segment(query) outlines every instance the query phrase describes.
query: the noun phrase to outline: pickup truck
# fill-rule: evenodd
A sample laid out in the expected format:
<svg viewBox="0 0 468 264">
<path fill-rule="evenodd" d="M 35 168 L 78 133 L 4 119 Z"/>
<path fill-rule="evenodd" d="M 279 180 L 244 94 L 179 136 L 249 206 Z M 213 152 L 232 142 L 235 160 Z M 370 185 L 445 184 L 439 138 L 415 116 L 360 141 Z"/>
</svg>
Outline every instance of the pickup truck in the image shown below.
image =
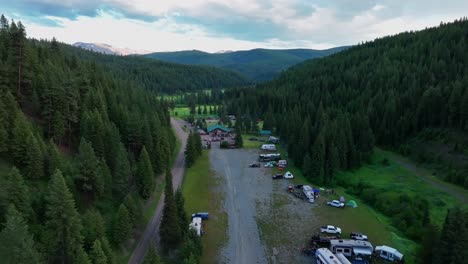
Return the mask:
<svg viewBox="0 0 468 264">
<path fill-rule="evenodd" d="M 361 233 L 357 232 L 353 232 L 350 234 L 350 238 L 356 240 L 362 240 L 367 241 L 368 239 L 369 238 L 365 235 Z"/>
<path fill-rule="evenodd" d="M 341 228 L 330 225 L 326 225 L 328 226 L 324 226 L 320 228 L 320 230 L 322 233 L 335 234 L 341 234 Z"/>
</svg>

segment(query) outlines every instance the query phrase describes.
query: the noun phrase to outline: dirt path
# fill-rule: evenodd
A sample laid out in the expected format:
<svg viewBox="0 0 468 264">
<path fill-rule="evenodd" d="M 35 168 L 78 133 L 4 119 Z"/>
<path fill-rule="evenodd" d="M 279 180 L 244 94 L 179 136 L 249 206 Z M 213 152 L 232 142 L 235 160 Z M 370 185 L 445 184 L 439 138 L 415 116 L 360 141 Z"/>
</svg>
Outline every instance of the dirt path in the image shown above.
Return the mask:
<svg viewBox="0 0 468 264">
<path fill-rule="evenodd" d="M 164 192 L 160 198 L 158 204 L 154 213 L 145 230 L 141 236 L 139 241 L 130 258 L 128 264 L 138 264 L 142 263 L 147 250 L 151 241 L 155 241 L 157 245 L 159 242 L 159 228 L 162 218 L 162 213 L 164 202 Z M 176 119 L 171 117 L 171 124 L 174 129 L 177 136 L 181 142 L 181 147 L 174 163 L 172 170 L 173 182 L 173 186 L 175 190 L 181 185 L 183 178 L 185 170 L 184 159 L 184 152 L 187 138 L 188 134 L 181 129 L 186 122 L 178 119 Z"/>
<path fill-rule="evenodd" d="M 249 163 L 256 159 L 257 155 L 255 152 L 242 150 L 222 150 L 217 147 L 213 147 L 210 151 L 210 161 L 216 174 L 223 178 L 224 185 L 221 186 L 225 194 L 224 209 L 228 216 L 228 238 L 227 245 L 221 250 L 219 263 L 241 264 L 248 263 L 267 263 L 267 259 L 265 255 L 265 247 L 261 241 L 256 219 L 256 202 L 262 202 L 270 197 L 271 189 L 271 181 L 264 183 L 258 174 L 262 175 L 263 168 L 248 168 Z"/>
<path fill-rule="evenodd" d="M 448 194 L 449 195 L 454 197 L 466 205 L 468 202 L 468 197 L 465 191 L 458 187 L 442 181 L 437 178 L 428 170 L 424 168 L 417 166 L 411 161 L 394 153 L 389 152 L 385 151 L 385 154 L 392 160 L 405 169 L 411 172 L 418 177 L 435 188 L 439 190 Z"/>
</svg>

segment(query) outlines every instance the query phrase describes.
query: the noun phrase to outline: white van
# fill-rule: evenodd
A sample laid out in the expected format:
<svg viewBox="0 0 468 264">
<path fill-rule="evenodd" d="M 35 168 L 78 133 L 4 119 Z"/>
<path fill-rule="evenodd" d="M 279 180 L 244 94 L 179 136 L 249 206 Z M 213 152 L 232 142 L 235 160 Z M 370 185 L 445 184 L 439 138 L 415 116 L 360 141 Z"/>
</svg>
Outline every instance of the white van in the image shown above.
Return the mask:
<svg viewBox="0 0 468 264">
<path fill-rule="evenodd" d="M 276 148 L 275 144 L 264 144 L 261 146 L 261 150 L 275 151 L 276 149 Z"/>
<path fill-rule="evenodd" d="M 192 223 L 189 224 L 189 230 L 195 230 L 198 236 L 201 236 L 202 232 L 202 218 L 200 217 L 195 217 L 192 219 Z"/>
</svg>

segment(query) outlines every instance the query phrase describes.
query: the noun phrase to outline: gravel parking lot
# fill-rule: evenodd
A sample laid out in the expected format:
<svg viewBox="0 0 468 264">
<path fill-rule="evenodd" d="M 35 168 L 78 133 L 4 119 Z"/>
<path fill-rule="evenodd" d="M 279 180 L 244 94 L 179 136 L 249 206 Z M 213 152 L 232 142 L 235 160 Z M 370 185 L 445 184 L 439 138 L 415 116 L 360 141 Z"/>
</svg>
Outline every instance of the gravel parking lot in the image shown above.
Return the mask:
<svg viewBox="0 0 468 264">
<path fill-rule="evenodd" d="M 272 180 L 272 174 L 271 169 L 262 168 L 248 168 L 249 164 L 257 159 L 259 150 L 246 150 L 240 149 L 224 150 L 215 147 L 210 150 L 210 161 L 216 174 L 223 179 L 225 196 L 224 203 L 224 208 L 228 215 L 228 240 L 220 254 L 220 263 L 296 263 L 312 262 L 312 258 L 300 255 L 300 250 L 310 236 L 316 231 L 320 224 L 314 211 L 315 205 L 301 200 L 286 192 L 290 180 Z"/>
</svg>

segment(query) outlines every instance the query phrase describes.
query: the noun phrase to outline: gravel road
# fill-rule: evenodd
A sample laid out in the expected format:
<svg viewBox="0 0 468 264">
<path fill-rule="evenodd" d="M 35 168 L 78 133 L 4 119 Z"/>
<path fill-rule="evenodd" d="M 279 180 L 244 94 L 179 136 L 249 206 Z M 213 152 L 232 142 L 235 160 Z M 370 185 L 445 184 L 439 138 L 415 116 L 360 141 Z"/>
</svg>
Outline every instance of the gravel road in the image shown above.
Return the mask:
<svg viewBox="0 0 468 264">
<path fill-rule="evenodd" d="M 139 241 L 129 260 L 128 264 L 138 264 L 142 263 L 147 250 L 151 241 L 155 241 L 157 245 L 159 242 L 159 228 L 162 218 L 162 212 L 164 204 L 164 192 L 160 198 L 158 204 L 154 213 L 145 230 L 141 236 Z M 173 182 L 174 190 L 181 186 L 185 170 L 184 159 L 184 152 L 188 135 L 187 133 L 182 130 L 183 125 L 187 123 L 179 119 L 171 118 L 171 124 L 177 136 L 181 142 L 181 147 L 175 161 L 172 170 Z"/>
<path fill-rule="evenodd" d="M 249 164 L 258 158 L 259 150 L 236 149 L 232 150 L 223 150 L 216 146 L 210 150 L 210 161 L 216 174 L 222 178 L 224 183 L 221 187 L 225 193 L 224 208 L 228 216 L 228 242 L 220 252 L 218 263 L 240 264 L 245 263 L 309 263 L 313 261 L 311 257 L 306 257 L 300 254 L 300 249 L 308 238 L 316 231 L 320 224 L 315 209 L 317 205 L 310 204 L 287 193 L 286 188 L 290 184 L 289 180 L 272 180 L 272 170 L 263 168 L 248 168 Z"/>
<path fill-rule="evenodd" d="M 228 241 L 226 246 L 222 250 L 220 254 L 220 263 L 242 264 L 247 263 L 268 263 L 265 253 L 265 248 L 261 241 L 256 221 L 256 202 L 269 198 L 271 190 L 271 180 L 270 184 L 259 177 L 258 173 L 265 169 L 261 168 L 248 168 L 248 164 L 257 158 L 257 153 L 254 151 L 236 150 L 223 150 L 215 147 L 210 150 L 210 160 L 213 169 L 217 175 L 223 177 L 225 195 L 224 208 L 228 215 Z"/>
</svg>

